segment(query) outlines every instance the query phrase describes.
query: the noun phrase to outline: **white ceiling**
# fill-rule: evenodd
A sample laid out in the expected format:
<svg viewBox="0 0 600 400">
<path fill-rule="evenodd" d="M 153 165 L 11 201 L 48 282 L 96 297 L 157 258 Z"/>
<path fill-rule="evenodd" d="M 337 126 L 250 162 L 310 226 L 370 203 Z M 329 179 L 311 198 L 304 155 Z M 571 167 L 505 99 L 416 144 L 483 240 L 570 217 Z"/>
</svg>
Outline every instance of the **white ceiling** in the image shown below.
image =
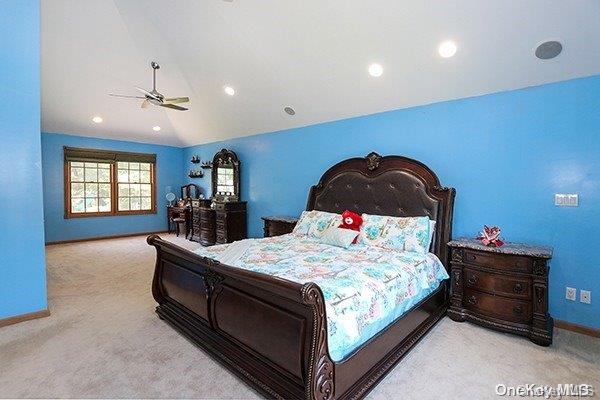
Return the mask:
<svg viewBox="0 0 600 400">
<path fill-rule="evenodd" d="M 42 130 L 48 131 L 182 146 L 301 126 L 388 110 L 524 87 L 600 73 L 600 0 L 457 0 L 453 1 L 345 0 L 176 0 L 42 0 Z M 133 85 L 151 88 L 150 60 L 159 60 L 158 90 L 169 96 L 190 96 L 190 111 L 182 112 L 155 107 L 142 111 L 137 100 L 110 98 L 108 92 L 136 95 Z M 559 39 L 565 48 L 558 58 L 540 62 L 532 53 L 540 41 Z M 449 39 L 456 41 L 459 50 L 453 58 L 443 60 L 436 51 L 440 42 Z M 375 79 L 367 74 L 367 66 L 374 61 L 383 64 L 384 76 Z M 235 87 L 236 95 L 231 97 L 224 94 L 223 85 Z M 290 117 L 281 110 L 288 105 L 295 107 L 296 116 Z M 98 114 L 105 119 L 103 124 L 93 124 L 90 118 Z M 163 127 L 159 134 L 152 131 L 154 124 Z"/>
</svg>

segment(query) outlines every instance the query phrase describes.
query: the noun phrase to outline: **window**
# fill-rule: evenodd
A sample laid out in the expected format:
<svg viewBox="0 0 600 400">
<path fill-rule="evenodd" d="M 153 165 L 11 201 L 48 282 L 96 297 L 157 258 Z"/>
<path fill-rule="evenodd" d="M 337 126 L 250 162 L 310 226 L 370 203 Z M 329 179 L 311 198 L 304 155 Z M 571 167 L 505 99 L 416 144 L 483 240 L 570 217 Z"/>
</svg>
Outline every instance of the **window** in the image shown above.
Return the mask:
<svg viewBox="0 0 600 400">
<path fill-rule="evenodd" d="M 101 150 L 79 149 L 65 147 L 65 218 L 139 214 L 155 213 L 155 155 L 117 152 L 112 152 Z"/>
</svg>

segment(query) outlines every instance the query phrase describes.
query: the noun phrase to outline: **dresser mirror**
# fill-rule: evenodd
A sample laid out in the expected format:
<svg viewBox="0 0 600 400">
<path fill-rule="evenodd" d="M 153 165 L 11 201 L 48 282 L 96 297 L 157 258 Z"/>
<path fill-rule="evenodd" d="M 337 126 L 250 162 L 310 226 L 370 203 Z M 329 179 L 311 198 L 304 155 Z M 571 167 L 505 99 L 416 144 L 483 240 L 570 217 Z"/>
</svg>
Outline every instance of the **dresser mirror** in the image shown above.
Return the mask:
<svg viewBox="0 0 600 400">
<path fill-rule="evenodd" d="M 213 199 L 220 201 L 239 201 L 240 196 L 239 189 L 239 174 L 240 162 L 235 152 L 225 149 L 223 149 L 214 155 L 213 159 L 212 178 L 212 187 Z"/>
</svg>

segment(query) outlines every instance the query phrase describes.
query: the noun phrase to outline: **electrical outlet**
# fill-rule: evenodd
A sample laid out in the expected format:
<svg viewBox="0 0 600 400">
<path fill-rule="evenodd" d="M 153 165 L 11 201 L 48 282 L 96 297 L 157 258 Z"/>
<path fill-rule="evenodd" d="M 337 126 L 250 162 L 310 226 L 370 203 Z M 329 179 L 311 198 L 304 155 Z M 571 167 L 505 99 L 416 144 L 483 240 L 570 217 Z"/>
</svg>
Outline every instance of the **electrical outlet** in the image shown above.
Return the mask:
<svg viewBox="0 0 600 400">
<path fill-rule="evenodd" d="M 578 207 L 578 194 L 555 194 L 555 197 L 554 202 L 555 206 L 564 207 Z"/>
<path fill-rule="evenodd" d="M 585 290 L 581 290 L 580 293 L 580 302 L 588 304 L 591 304 L 591 291 Z"/>
<path fill-rule="evenodd" d="M 575 301 L 576 299 L 576 294 L 577 290 L 576 288 L 566 287 L 566 299 L 568 300 Z"/>
</svg>

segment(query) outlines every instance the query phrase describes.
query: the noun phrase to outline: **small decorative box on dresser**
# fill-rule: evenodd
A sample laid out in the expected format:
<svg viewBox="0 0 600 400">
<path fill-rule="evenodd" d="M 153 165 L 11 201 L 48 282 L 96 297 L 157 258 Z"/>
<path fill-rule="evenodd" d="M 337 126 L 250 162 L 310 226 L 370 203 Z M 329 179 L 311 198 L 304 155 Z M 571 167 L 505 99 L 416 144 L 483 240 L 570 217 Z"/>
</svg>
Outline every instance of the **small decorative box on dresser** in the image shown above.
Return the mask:
<svg viewBox="0 0 600 400">
<path fill-rule="evenodd" d="M 456 321 L 470 321 L 494 329 L 526 336 L 533 342 L 546 347 L 552 343 L 553 320 L 548 313 L 548 263 L 552 255 L 552 248 L 530 246 L 522 244 L 508 243 L 501 247 L 488 247 L 473 239 L 458 239 L 448 243 L 451 250 L 451 303 L 447 316 Z"/>
<path fill-rule="evenodd" d="M 264 222 L 264 237 L 269 237 L 283 235 L 292 232 L 298 220 L 298 218 L 286 216 L 266 216 L 262 218 Z"/>
</svg>

